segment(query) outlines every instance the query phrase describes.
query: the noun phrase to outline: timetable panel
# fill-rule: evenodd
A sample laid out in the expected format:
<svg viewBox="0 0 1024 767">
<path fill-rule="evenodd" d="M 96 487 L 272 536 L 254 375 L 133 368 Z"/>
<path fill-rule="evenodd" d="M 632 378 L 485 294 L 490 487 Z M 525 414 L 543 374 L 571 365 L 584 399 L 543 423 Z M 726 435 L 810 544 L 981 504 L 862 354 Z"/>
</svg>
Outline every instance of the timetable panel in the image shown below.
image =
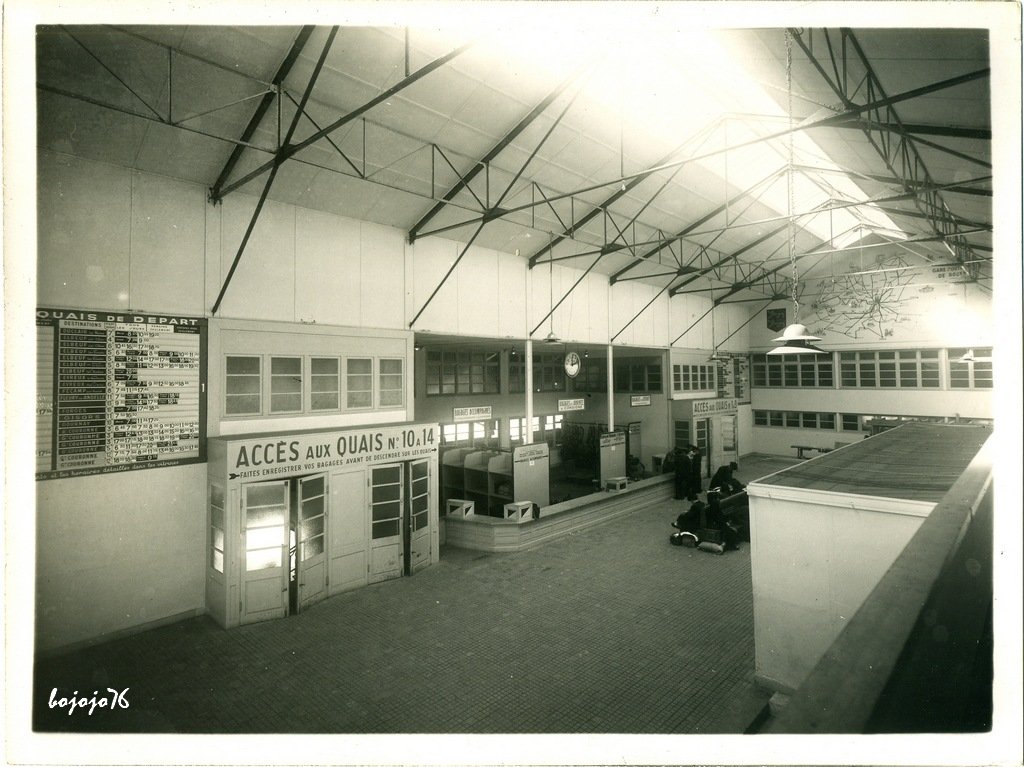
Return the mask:
<svg viewBox="0 0 1024 767">
<path fill-rule="evenodd" d="M 37 428 L 36 451 L 37 480 L 205 461 L 206 318 L 37 308 Z"/>
</svg>

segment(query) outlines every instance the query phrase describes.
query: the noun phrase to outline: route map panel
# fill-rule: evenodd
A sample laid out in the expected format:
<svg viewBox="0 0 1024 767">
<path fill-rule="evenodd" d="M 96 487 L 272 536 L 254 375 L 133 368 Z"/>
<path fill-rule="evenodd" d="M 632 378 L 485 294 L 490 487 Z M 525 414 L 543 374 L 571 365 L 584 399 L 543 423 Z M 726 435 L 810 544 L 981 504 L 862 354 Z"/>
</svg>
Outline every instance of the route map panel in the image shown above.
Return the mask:
<svg viewBox="0 0 1024 767">
<path fill-rule="evenodd" d="M 40 308 L 36 310 L 37 355 L 36 479 L 48 479 L 167 466 L 205 461 L 206 375 L 206 342 L 207 322 L 205 318 L 133 313 Z"/>
</svg>

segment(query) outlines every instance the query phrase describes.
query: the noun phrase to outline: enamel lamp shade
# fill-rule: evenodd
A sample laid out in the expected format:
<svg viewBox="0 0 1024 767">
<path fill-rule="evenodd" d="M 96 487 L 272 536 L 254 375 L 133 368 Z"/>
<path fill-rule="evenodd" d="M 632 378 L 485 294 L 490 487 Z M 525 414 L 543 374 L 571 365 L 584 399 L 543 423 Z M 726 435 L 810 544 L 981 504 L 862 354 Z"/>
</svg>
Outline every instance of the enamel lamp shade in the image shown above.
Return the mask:
<svg viewBox="0 0 1024 767">
<path fill-rule="evenodd" d="M 769 355 L 798 354 L 823 354 L 827 352 L 810 343 L 821 339 L 810 334 L 806 326 L 797 323 L 786 326 L 781 337 L 773 339 L 776 343 L 782 344 L 765 353 Z"/>
</svg>

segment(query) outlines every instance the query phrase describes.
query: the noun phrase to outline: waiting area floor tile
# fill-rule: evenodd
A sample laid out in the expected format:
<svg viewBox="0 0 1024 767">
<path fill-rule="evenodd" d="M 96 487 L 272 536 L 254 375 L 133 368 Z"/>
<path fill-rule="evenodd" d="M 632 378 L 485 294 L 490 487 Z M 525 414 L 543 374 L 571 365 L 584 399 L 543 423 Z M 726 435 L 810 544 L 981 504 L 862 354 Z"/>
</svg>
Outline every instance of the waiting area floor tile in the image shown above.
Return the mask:
<svg viewBox="0 0 1024 767">
<path fill-rule="evenodd" d="M 669 545 L 670 524 L 684 504 L 668 500 L 525 552 L 498 555 L 443 547 L 440 562 L 410 577 L 361 588 L 329 599 L 289 618 L 224 631 L 204 616 L 36 662 L 33 728 L 42 731 L 225 733 L 741 733 L 759 713 L 769 697 L 753 685 L 753 617 L 749 547 L 722 555 Z M 47 706 L 52 693 L 89 695 L 107 688 L 128 689 L 129 708 L 99 709 L 89 716 Z M 740 470 L 745 481 L 759 475 Z"/>
</svg>

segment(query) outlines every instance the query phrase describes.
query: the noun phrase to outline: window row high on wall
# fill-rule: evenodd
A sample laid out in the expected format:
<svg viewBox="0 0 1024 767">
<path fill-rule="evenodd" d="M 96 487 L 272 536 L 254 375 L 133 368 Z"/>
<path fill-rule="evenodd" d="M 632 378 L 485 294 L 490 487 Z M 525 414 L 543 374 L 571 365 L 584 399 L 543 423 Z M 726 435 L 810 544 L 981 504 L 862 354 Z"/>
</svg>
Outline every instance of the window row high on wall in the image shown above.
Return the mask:
<svg viewBox="0 0 1024 767">
<path fill-rule="evenodd" d="M 751 355 L 752 386 L 760 388 L 837 388 L 845 388 L 992 389 L 992 348 L 952 348 L 950 349 L 843 351 L 825 355 Z M 838 380 L 834 373 L 838 361 Z"/>
<path fill-rule="evenodd" d="M 341 412 L 404 407 L 405 402 L 404 359 L 366 356 L 351 357 L 229 354 L 224 357 L 224 413 L 226 417 Z"/>
<path fill-rule="evenodd" d="M 425 360 L 425 396 L 442 396 L 502 393 L 502 355 L 500 351 L 485 351 L 427 350 Z M 575 379 L 569 379 L 564 370 L 565 352 L 538 352 L 533 354 L 533 387 L 535 392 L 607 392 L 607 360 L 583 356 L 579 373 Z M 660 393 L 663 388 L 662 364 L 660 360 L 649 358 L 640 359 L 633 358 L 614 363 L 614 391 L 625 393 Z M 526 386 L 526 365 L 522 353 L 508 352 L 507 357 L 507 393 L 524 393 Z"/>
<path fill-rule="evenodd" d="M 945 423 L 949 422 L 990 423 L 990 419 L 963 419 L 947 416 L 908 416 L 844 413 L 792 411 L 753 409 L 753 425 L 759 427 L 793 428 L 848 432 L 868 432 L 879 422 L 893 422 L 916 421 Z"/>
</svg>

